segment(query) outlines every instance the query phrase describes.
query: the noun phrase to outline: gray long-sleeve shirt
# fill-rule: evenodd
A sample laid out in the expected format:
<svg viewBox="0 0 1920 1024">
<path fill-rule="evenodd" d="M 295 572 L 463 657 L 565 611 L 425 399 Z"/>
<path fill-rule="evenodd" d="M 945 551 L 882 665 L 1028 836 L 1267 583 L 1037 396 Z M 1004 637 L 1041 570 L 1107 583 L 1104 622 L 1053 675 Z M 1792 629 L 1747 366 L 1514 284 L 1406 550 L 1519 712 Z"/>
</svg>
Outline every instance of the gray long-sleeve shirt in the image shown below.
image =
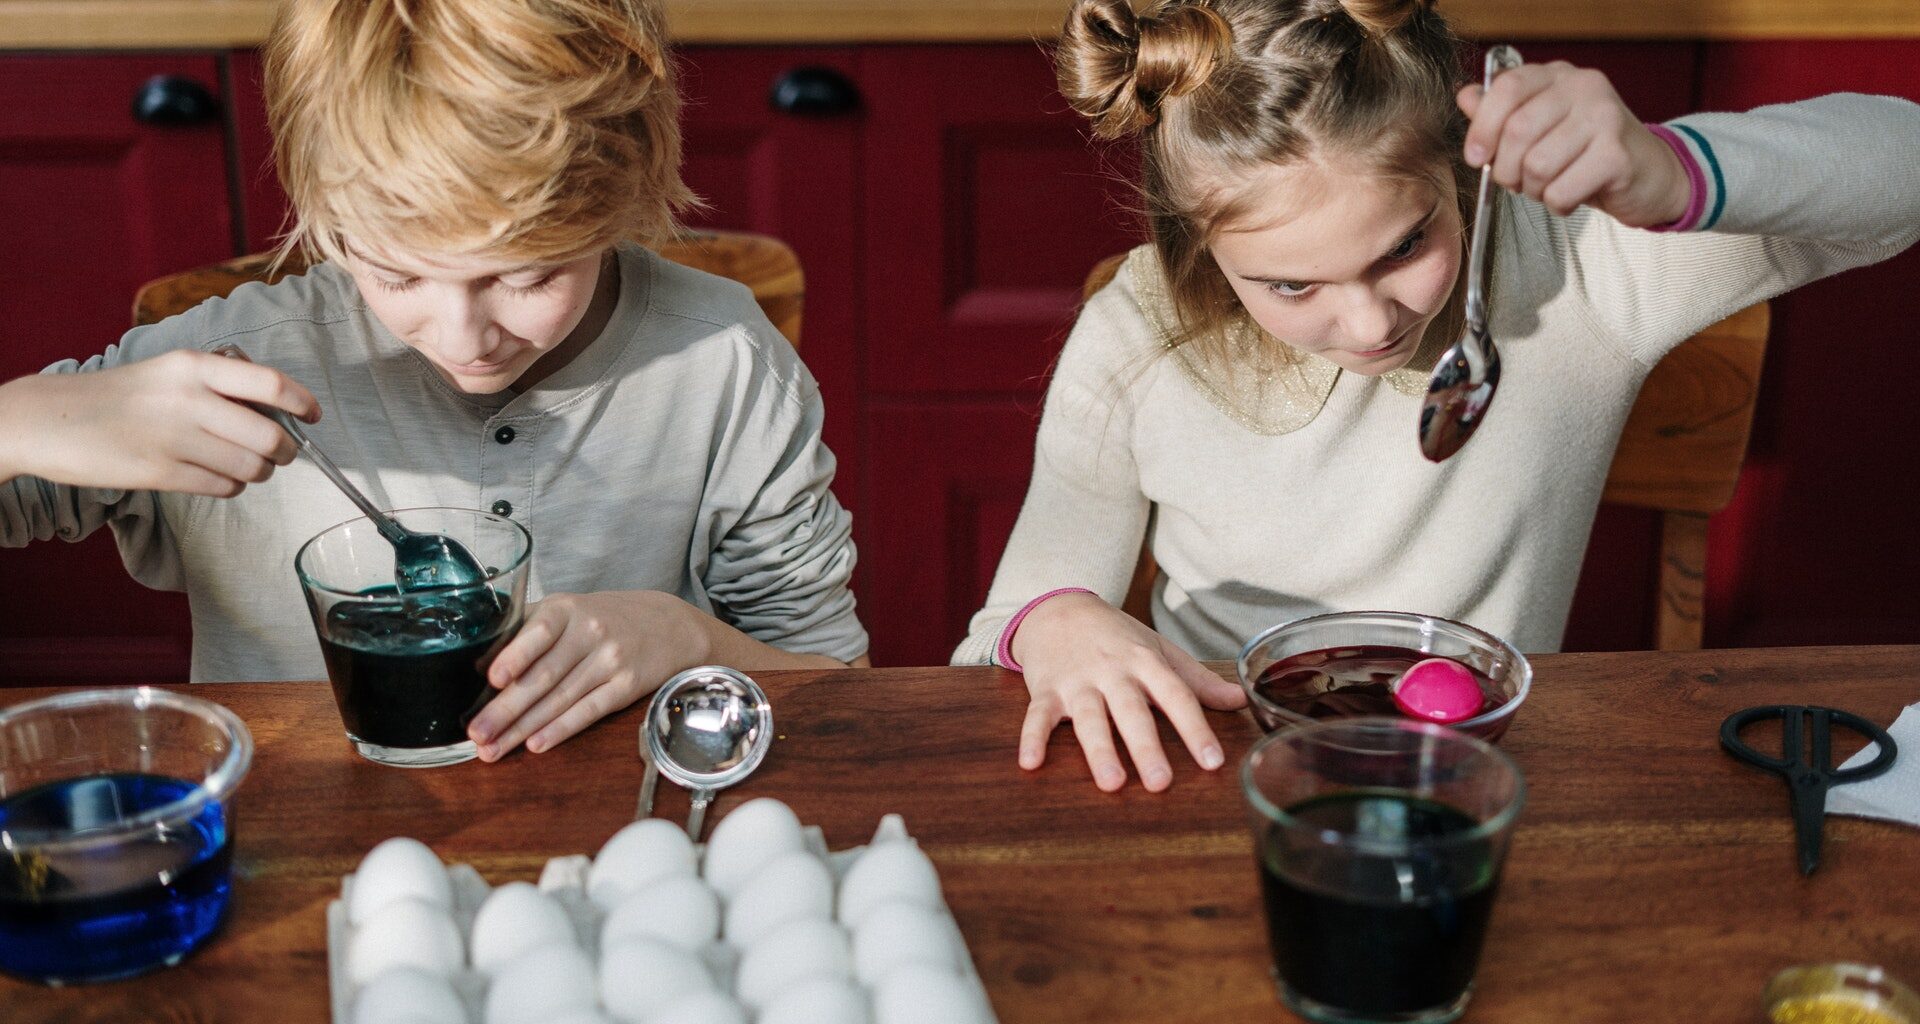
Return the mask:
<svg viewBox="0 0 1920 1024">
<path fill-rule="evenodd" d="M 55 364 L 48 373 L 87 372 L 150 358 L 170 350 L 237 345 L 255 361 L 281 369 L 315 392 L 325 417 L 307 433 L 378 505 L 388 508 L 444 506 L 489 509 L 504 500 L 535 539 L 528 597 L 613 590 L 665 590 L 780 649 L 852 660 L 868 648 L 849 585 L 855 561 L 849 515 L 828 489 L 836 462 L 820 437 L 823 409 L 815 381 L 740 284 L 671 263 L 639 247 L 621 246 L 619 304 L 601 336 L 567 365 L 522 394 L 460 395 L 376 320 L 346 273 L 327 263 L 271 286 L 249 285 L 154 326 L 135 329 L 99 357 Z M 0 546 L 53 538 L 78 539 L 108 524 L 130 572 L 145 585 L 188 593 L 193 621 L 192 677 L 195 681 L 324 679 L 324 664 L 292 564 L 303 541 L 358 511 L 304 458 L 230 501 L 171 493 L 73 488 L 26 476 L 0 484 Z"/>
</svg>

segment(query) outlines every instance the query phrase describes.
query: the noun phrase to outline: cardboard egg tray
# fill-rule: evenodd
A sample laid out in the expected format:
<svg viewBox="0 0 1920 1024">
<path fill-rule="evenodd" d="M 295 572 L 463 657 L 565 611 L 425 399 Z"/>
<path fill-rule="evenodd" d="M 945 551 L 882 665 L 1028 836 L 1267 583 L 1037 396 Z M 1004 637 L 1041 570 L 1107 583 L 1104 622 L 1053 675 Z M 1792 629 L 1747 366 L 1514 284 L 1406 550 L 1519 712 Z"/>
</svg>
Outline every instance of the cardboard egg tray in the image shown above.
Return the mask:
<svg viewBox="0 0 1920 1024">
<path fill-rule="evenodd" d="M 544 865 L 536 887 L 555 898 L 571 919 L 580 947 L 598 968 L 601 931 L 607 913 L 587 897 L 587 875 L 593 859 L 585 854 L 552 858 Z M 355 932 L 347 913 L 355 875 L 349 874 L 342 878 L 341 895 L 327 905 L 328 969 L 332 1024 L 351 1024 L 356 986 L 350 981 L 346 959 Z M 839 889 L 851 867 L 870 846 L 891 841 L 913 841 L 900 814 L 883 816 L 870 845 L 829 852 L 822 832 L 816 825 L 802 827 L 806 848 L 824 859 L 834 880 L 836 903 Z M 470 865 L 458 863 L 447 866 L 453 899 L 452 916 L 469 956 L 474 922 L 480 908 L 494 888 Z M 719 990 L 732 996 L 740 953 L 723 938 L 708 943 L 697 955 L 714 976 Z M 449 979 L 467 1012 L 468 1024 L 483 1024 L 487 978 L 468 964 Z M 998 1024 L 970 953 L 942 895 L 938 909 L 952 927 L 960 952 L 959 975 L 987 1009 L 987 1024 Z M 703 869 L 706 844 L 696 844 L 695 851 Z M 870 1005 L 873 993 L 852 977 L 855 988 L 867 993 Z"/>
</svg>

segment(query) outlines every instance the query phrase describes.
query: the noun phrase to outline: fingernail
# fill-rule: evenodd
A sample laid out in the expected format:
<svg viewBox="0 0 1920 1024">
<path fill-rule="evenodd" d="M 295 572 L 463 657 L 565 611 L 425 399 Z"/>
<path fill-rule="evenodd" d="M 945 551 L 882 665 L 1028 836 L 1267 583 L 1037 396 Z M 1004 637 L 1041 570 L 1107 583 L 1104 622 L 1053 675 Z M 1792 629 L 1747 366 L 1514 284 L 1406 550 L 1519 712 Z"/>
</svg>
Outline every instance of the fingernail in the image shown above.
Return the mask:
<svg viewBox="0 0 1920 1024">
<path fill-rule="evenodd" d="M 478 747 L 477 754 L 480 760 L 484 762 L 492 762 L 498 757 L 493 747 L 483 745 Z"/>
<path fill-rule="evenodd" d="M 542 737 L 537 735 L 528 740 L 524 745 L 528 752 L 537 754 L 543 752 L 548 746 L 546 740 Z"/>
<path fill-rule="evenodd" d="M 1224 762 L 1224 754 L 1218 746 L 1210 746 L 1202 750 L 1200 757 L 1200 762 L 1203 768 L 1210 770 L 1218 769 Z"/>
<path fill-rule="evenodd" d="M 1484 147 L 1477 143 L 1469 143 L 1465 149 L 1465 157 L 1470 166 L 1477 168 L 1483 166 L 1487 158 L 1487 153 Z"/>
<path fill-rule="evenodd" d="M 1119 768 L 1105 768 L 1098 775 L 1098 784 L 1105 788 L 1117 788 L 1124 783 L 1125 775 Z"/>
<path fill-rule="evenodd" d="M 1150 790 L 1156 790 L 1170 783 L 1171 777 L 1169 770 L 1155 768 L 1143 774 L 1143 785 Z"/>
<path fill-rule="evenodd" d="M 475 722 L 470 725 L 469 730 L 470 738 L 477 744 L 485 744 L 494 738 L 494 730 L 492 726 Z"/>
</svg>

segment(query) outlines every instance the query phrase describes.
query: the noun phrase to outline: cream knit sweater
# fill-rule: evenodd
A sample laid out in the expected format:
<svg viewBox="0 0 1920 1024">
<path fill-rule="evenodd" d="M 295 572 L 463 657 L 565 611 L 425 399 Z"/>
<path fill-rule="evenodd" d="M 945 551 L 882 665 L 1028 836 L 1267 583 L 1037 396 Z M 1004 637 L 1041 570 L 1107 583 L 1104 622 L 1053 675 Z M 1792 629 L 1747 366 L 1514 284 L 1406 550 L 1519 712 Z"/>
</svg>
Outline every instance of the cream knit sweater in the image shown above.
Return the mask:
<svg viewBox="0 0 1920 1024">
<path fill-rule="evenodd" d="M 1460 453 L 1438 466 L 1423 459 L 1415 437 L 1420 399 L 1403 382 L 1339 372 L 1304 426 L 1285 422 L 1301 394 L 1224 385 L 1183 353 L 1163 349 L 1161 281 L 1150 248 L 1137 249 L 1115 281 L 1090 300 L 1062 351 L 1044 406 L 1031 487 L 988 596 L 952 661 L 988 664 L 1006 619 L 1031 598 L 1057 587 L 1084 586 L 1117 604 L 1123 597 L 1145 536 L 1162 571 L 1152 596 L 1155 628 L 1200 659 L 1230 659 L 1253 633 L 1276 622 L 1332 610 L 1387 609 L 1433 613 L 1479 625 L 1531 653 L 1557 650 L 1610 459 L 1629 409 L 1649 369 L 1672 347 L 1728 314 L 1812 280 L 1890 257 L 1920 237 L 1920 106 L 1894 98 L 1838 95 L 1739 114 L 1700 114 L 1673 122 L 1704 172 L 1709 191 L 1699 233 L 1663 234 L 1629 228 L 1588 208 L 1563 219 L 1511 195 L 1500 207 L 1490 324 L 1504 360 L 1501 387 L 1485 423 Z M 1844 323 L 1825 342 L 1846 359 Z"/>
</svg>

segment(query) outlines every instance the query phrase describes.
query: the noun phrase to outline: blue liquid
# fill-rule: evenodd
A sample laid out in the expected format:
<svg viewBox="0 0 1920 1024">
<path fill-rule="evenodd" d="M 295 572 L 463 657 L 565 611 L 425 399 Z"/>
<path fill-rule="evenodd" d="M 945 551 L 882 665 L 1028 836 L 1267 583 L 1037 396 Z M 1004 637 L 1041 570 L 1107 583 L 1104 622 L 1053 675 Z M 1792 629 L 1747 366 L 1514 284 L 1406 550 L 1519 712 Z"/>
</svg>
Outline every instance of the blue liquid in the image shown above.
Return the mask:
<svg viewBox="0 0 1920 1024">
<path fill-rule="evenodd" d="M 11 856 L 0 849 L 0 971 L 32 980 L 57 984 L 124 977 L 176 962 L 203 943 L 223 922 L 230 892 L 231 845 L 221 805 L 210 801 L 191 819 L 158 825 L 99 849 L 43 855 L 30 846 Z M 0 836 L 56 830 L 85 834 L 189 795 L 197 786 L 162 776 L 129 773 L 88 776 L 39 786 L 0 800 Z"/>
<path fill-rule="evenodd" d="M 390 587 L 380 587 L 362 595 L 376 600 L 343 602 L 328 609 L 321 632 L 321 648 L 346 731 L 354 740 L 392 748 L 431 748 L 464 742 L 469 722 L 496 693 L 486 680 L 486 669 L 514 632 L 504 610 L 509 598 L 490 590 L 459 590 L 401 597 Z"/>
</svg>

